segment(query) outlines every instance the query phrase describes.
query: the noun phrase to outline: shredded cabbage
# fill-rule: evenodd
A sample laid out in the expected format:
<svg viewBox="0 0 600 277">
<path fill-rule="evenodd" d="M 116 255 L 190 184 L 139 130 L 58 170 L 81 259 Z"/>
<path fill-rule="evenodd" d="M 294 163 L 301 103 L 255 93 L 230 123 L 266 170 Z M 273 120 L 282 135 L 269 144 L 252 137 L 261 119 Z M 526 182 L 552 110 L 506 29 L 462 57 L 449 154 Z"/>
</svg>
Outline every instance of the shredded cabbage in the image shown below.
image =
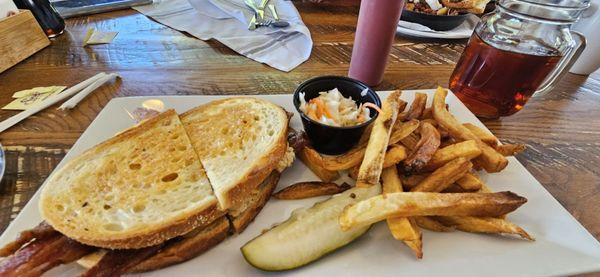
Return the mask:
<svg viewBox="0 0 600 277">
<path fill-rule="evenodd" d="M 359 105 L 350 97 L 344 97 L 337 88 L 331 89 L 333 90 L 320 92 L 319 96 L 307 102 L 305 98 L 305 93 L 303 92 L 299 93 L 300 99 L 300 110 L 314 120 L 327 125 L 343 127 L 358 125 L 371 119 L 369 108 L 365 107 L 361 104 Z M 319 103 L 316 102 L 322 102 L 325 107 L 319 107 Z M 366 92 L 364 90 L 361 95 Z"/>
</svg>

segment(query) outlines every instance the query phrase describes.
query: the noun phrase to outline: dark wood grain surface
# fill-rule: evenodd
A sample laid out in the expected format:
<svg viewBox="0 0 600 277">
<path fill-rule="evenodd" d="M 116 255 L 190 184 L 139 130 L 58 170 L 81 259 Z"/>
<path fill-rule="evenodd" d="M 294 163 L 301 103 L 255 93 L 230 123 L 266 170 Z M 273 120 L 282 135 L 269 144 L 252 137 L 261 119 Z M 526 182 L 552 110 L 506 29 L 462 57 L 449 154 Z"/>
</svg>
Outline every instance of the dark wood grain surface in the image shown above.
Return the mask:
<svg viewBox="0 0 600 277">
<path fill-rule="evenodd" d="M 111 98 L 137 95 L 258 94 L 291 93 L 299 83 L 311 77 L 328 74 L 345 75 L 348 69 L 358 9 L 357 2 L 337 1 L 318 4 L 306 2 L 295 3 L 312 34 L 314 46 L 310 59 L 290 73 L 284 73 L 241 56 L 216 41 L 201 41 L 161 25 L 132 10 L 126 10 L 67 20 L 67 32 L 52 41 L 52 45 L 12 68 L 0 74 L 0 106 L 11 102 L 11 95 L 16 91 L 37 86 L 60 85 L 73 85 L 101 71 L 118 73 L 124 78 L 98 90 L 78 105 L 76 109 L 66 114 L 50 108 L 43 111 L 0 134 L 7 158 L 6 171 L 0 187 L 0 231 L 4 230 L 99 112 Z M 525 143 L 529 149 L 517 157 L 537 179 L 599 240 L 600 232 L 600 73 L 587 77 L 568 74 L 550 94 L 532 98 L 524 110 L 513 116 L 497 120 L 485 120 L 485 124 L 503 141 Z M 394 44 L 384 82 L 375 89 L 428 89 L 438 85 L 447 86 L 450 74 L 463 49 L 465 41 L 442 41 L 397 37 Z M 81 47 L 86 29 L 91 27 L 101 30 L 119 31 L 119 35 L 112 44 Z M 0 119 L 4 120 L 16 112 L 0 110 Z"/>
</svg>

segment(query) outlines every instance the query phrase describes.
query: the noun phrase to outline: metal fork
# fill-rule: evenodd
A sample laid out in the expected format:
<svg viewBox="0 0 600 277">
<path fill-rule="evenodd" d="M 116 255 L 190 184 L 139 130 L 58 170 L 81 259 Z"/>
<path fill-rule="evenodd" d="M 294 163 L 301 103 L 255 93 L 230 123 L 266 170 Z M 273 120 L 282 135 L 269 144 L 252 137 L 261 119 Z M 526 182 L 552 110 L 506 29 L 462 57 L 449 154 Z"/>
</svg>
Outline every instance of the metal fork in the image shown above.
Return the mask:
<svg viewBox="0 0 600 277">
<path fill-rule="evenodd" d="M 290 25 L 289 22 L 285 21 L 273 20 L 267 19 L 269 20 L 266 20 L 256 23 L 256 27 L 268 27 L 270 26 L 278 28 L 282 28 L 286 27 Z"/>
<path fill-rule="evenodd" d="M 274 27 L 281 28 L 289 26 L 289 22 L 279 20 L 279 17 L 277 13 L 273 4 L 268 5 L 270 11 L 275 20 L 267 19 L 266 21 L 264 18 L 264 9 L 267 7 L 269 0 L 261 0 L 261 3 L 257 6 L 253 0 L 245 0 L 244 3 L 254 11 L 254 15 L 249 23 L 248 30 L 254 30 L 259 27 L 266 27 L 270 26 Z"/>
<path fill-rule="evenodd" d="M 257 22 L 259 11 L 258 7 L 256 5 L 253 0 L 245 0 L 244 2 L 248 7 L 254 11 L 254 14 L 251 19 L 249 23 L 248 28 L 250 30 L 255 30 L 259 25 L 260 21 Z"/>
</svg>

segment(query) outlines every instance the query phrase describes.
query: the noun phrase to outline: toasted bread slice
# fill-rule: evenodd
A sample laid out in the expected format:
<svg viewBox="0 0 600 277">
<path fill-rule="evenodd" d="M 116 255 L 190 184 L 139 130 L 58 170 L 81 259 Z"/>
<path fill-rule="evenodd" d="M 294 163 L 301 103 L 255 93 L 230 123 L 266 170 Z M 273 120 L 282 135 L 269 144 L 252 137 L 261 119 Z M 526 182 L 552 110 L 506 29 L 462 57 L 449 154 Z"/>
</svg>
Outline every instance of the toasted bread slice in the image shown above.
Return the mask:
<svg viewBox="0 0 600 277">
<path fill-rule="evenodd" d="M 285 111 L 280 107 L 267 101 L 251 98 L 238 97 L 215 101 L 198 107 L 185 113 L 180 116 L 195 149 L 199 156 L 205 169 L 221 208 L 227 210 L 230 216 L 236 217 L 253 204 L 250 196 L 269 174 L 274 170 L 285 155 L 287 148 L 287 139 L 288 117 Z"/>
<path fill-rule="evenodd" d="M 280 176 L 280 172 L 275 170 L 263 182 L 254 192 L 250 195 L 252 204 L 244 211 L 236 217 L 228 216 L 234 231 L 237 233 L 241 233 L 254 219 L 262 209 L 267 202 L 270 198 L 278 183 Z"/>
<path fill-rule="evenodd" d="M 173 110 L 169 110 L 134 127 L 125 131 L 85 152 L 71 161 L 51 176 L 42 191 L 39 206 L 42 218 L 63 234 L 82 243 L 103 248 L 116 249 L 142 248 L 159 244 L 171 238 L 185 234 L 199 227 L 206 226 L 225 213 L 218 209 L 218 203 L 205 172 L 177 115 Z"/>
<path fill-rule="evenodd" d="M 255 218 L 269 199 L 275 188 L 279 180 L 280 172 L 275 170 L 263 182 L 255 193 L 250 196 L 253 204 L 249 207 L 237 217 L 233 218 L 222 217 L 216 220 L 208 226 L 195 229 L 185 235 L 171 239 L 159 252 L 150 258 L 135 266 L 130 272 L 143 272 L 155 270 L 186 261 L 196 257 L 219 243 L 227 237 L 230 227 L 237 233 L 241 233 Z M 77 263 L 88 269 L 94 266 L 103 256 L 107 250 L 100 250 L 79 259 Z"/>
</svg>

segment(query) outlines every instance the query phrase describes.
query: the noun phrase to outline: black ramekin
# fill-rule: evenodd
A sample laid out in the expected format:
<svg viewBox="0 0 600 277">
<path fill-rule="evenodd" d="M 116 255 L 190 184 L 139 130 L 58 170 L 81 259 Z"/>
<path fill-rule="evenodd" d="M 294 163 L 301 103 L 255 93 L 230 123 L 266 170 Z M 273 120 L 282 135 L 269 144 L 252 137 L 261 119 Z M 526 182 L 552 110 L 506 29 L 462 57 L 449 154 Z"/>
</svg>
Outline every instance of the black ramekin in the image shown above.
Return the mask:
<svg viewBox="0 0 600 277">
<path fill-rule="evenodd" d="M 337 88 L 344 97 L 350 97 L 359 104 L 369 102 L 381 107 L 381 101 L 377 93 L 365 84 L 357 80 L 351 78 L 338 76 L 323 76 L 307 80 L 298 86 L 293 95 L 293 103 L 301 117 L 304 129 L 314 149 L 321 153 L 331 155 L 338 155 L 346 152 L 357 144 L 366 129 L 378 116 L 378 112 L 373 109 L 370 109 L 371 120 L 358 125 L 346 127 L 338 127 L 326 125 L 311 119 L 299 109 L 300 103 L 300 92 L 304 92 L 306 101 L 319 96 L 319 92 L 331 90 Z M 366 95 L 362 96 L 361 92 L 367 89 Z"/>
<path fill-rule="evenodd" d="M 468 16 L 467 13 L 455 15 L 439 15 L 423 13 L 404 9 L 401 16 L 401 20 L 417 23 L 428 27 L 434 30 L 439 31 L 446 31 L 451 30 L 457 27 L 467 20 Z"/>
</svg>

